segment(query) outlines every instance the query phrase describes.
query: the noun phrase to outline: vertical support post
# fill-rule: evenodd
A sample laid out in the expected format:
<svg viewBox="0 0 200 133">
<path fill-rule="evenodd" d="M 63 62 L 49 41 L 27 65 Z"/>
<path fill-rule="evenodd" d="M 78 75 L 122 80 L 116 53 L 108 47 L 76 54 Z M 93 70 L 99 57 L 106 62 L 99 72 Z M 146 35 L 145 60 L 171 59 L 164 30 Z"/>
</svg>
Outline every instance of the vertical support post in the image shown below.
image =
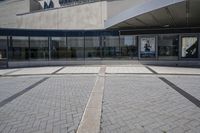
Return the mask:
<svg viewBox="0 0 200 133">
<path fill-rule="evenodd" d="M 48 61 L 52 60 L 51 59 L 51 39 L 52 41 L 51 37 L 48 37 Z"/>
<path fill-rule="evenodd" d="M 83 43 L 84 47 L 84 52 L 83 50 L 84 56 L 84 66 L 85 64 L 85 56 L 86 58 L 85 53 L 85 32 L 83 32 L 84 44 Z"/>
<path fill-rule="evenodd" d="M 7 35 L 7 39 L 6 50 L 6 68 L 10 67 L 9 66 L 9 62 L 8 64 L 9 58 L 9 37 Z"/>
<path fill-rule="evenodd" d="M 122 56 L 121 43 L 120 45 L 121 41 L 120 40 L 121 32 L 119 30 L 119 49 L 120 51 L 119 60 Z"/>
<path fill-rule="evenodd" d="M 30 62 L 31 58 L 31 48 L 30 39 L 30 35 L 28 38 L 28 59 Z"/>
</svg>

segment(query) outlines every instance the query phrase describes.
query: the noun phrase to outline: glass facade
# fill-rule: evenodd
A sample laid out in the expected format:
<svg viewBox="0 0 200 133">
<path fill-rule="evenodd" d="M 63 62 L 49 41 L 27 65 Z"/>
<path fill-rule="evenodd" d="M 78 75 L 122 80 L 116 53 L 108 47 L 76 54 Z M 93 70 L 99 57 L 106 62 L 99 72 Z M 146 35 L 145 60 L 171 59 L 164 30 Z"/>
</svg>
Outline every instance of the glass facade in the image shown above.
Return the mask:
<svg viewBox="0 0 200 133">
<path fill-rule="evenodd" d="M 176 59 L 174 60 L 178 59 L 178 55 L 179 43 L 179 36 L 177 35 L 159 35 L 158 38 L 158 58 L 161 59 Z"/>
<path fill-rule="evenodd" d="M 136 41 L 136 37 L 132 35 L 128 35 L 126 36 L 120 36 L 120 44 L 121 58 L 128 58 L 132 59 L 133 58 L 137 58 L 138 56 L 138 46 Z"/>
<path fill-rule="evenodd" d="M 113 59 L 131 59 L 135 60 L 139 59 L 166 60 L 178 60 L 199 59 L 200 55 L 198 49 L 199 51 L 199 34 L 166 34 L 144 35 L 109 35 L 101 35 L 97 34 L 93 35 L 87 33 L 87 35 L 79 34 L 76 36 L 72 34 L 68 35 L 56 36 L 38 36 L 40 37 L 32 36 L 0 36 L 0 59 L 6 58 L 8 57 L 9 61 L 32 61 L 36 60 L 41 61 L 46 60 L 46 61 L 50 60 L 54 61 L 59 60 L 84 60 Z"/>
<path fill-rule="evenodd" d="M 29 38 L 27 37 L 17 37 L 13 36 L 12 39 L 12 41 L 10 41 L 9 52 L 10 52 L 9 56 L 10 54 L 10 59 L 13 60 L 29 60 Z"/>
<path fill-rule="evenodd" d="M 66 59 L 67 55 L 66 39 L 65 37 L 51 37 L 50 47 L 51 53 L 50 51 L 51 59 L 60 60 Z"/>
<path fill-rule="evenodd" d="M 7 52 L 6 54 L 7 50 L 7 37 L 0 36 L 0 59 L 4 59 L 7 58 Z"/>
<path fill-rule="evenodd" d="M 48 37 L 30 37 L 30 59 L 37 60 L 48 60 L 49 58 L 49 48 L 48 41 Z"/>
<path fill-rule="evenodd" d="M 118 36 L 105 36 L 101 39 L 103 39 L 102 42 L 103 43 L 102 46 L 102 56 L 105 58 L 111 58 L 120 57 L 120 48 L 119 41 L 120 41 Z"/>
<path fill-rule="evenodd" d="M 100 37 L 85 37 L 85 58 L 96 59 L 97 59 L 101 58 L 101 50 L 100 41 Z"/>
<path fill-rule="evenodd" d="M 70 59 L 79 59 L 84 58 L 84 37 L 67 37 L 67 58 Z"/>
</svg>

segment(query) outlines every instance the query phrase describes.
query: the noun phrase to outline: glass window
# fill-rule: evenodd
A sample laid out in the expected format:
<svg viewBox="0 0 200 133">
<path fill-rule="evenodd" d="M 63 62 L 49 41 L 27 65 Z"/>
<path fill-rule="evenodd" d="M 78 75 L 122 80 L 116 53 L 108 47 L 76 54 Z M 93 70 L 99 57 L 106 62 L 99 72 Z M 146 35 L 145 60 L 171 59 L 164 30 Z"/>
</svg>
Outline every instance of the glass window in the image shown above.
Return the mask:
<svg viewBox="0 0 200 133">
<path fill-rule="evenodd" d="M 119 36 L 107 36 L 102 38 L 104 39 L 102 40 L 103 44 L 102 53 L 103 51 L 103 57 L 106 58 L 112 58 L 120 56 L 120 52 L 119 41 Z"/>
<path fill-rule="evenodd" d="M 141 37 L 140 40 L 140 57 L 143 58 L 155 58 L 156 54 L 156 37 Z"/>
<path fill-rule="evenodd" d="M 194 36 L 195 37 L 182 37 L 182 44 L 181 57 L 184 58 L 197 58 L 198 56 L 198 38 Z"/>
<path fill-rule="evenodd" d="M 122 58 L 126 57 L 124 58 L 130 58 L 137 57 L 138 55 L 138 47 L 136 41 L 135 36 L 128 35 L 130 36 L 121 36 L 120 38 L 120 42 L 121 56 Z"/>
<path fill-rule="evenodd" d="M 66 59 L 66 37 L 52 37 L 51 40 L 51 59 Z"/>
<path fill-rule="evenodd" d="M 70 58 L 73 59 L 77 59 L 84 58 L 84 37 L 68 37 L 67 40 L 67 58 L 70 59 Z"/>
<path fill-rule="evenodd" d="M 179 40 L 179 36 L 177 35 L 159 35 L 158 38 L 158 53 L 159 59 L 178 59 L 178 52 Z"/>
<path fill-rule="evenodd" d="M 85 37 L 85 57 L 88 58 L 100 58 L 101 57 L 100 52 L 100 41 L 99 37 Z"/>
<path fill-rule="evenodd" d="M 41 60 L 48 59 L 48 37 L 30 37 L 30 47 L 31 55 L 31 59 L 36 59 L 40 60 L 41 58 Z"/>
<path fill-rule="evenodd" d="M 12 42 L 9 49 L 10 49 L 10 59 L 13 60 L 28 60 L 29 58 L 29 44 L 28 37 L 12 37 Z"/>
<path fill-rule="evenodd" d="M 8 58 L 7 57 L 7 52 L 6 54 L 7 48 L 7 37 L 4 37 L 0 36 L 0 59 Z"/>
</svg>

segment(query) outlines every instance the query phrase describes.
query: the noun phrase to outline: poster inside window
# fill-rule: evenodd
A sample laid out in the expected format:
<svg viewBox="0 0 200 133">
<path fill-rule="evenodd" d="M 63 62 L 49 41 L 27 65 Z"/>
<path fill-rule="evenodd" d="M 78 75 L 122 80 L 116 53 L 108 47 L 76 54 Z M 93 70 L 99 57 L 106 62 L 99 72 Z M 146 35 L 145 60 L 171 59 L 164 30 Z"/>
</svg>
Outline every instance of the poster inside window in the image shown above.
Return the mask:
<svg viewBox="0 0 200 133">
<path fill-rule="evenodd" d="M 154 58 L 156 55 L 156 38 L 154 37 L 142 37 L 141 40 L 140 54 L 141 58 Z"/>
<path fill-rule="evenodd" d="M 198 56 L 198 38 L 196 37 L 182 37 L 182 53 L 181 57 L 184 58 L 197 58 Z"/>
</svg>

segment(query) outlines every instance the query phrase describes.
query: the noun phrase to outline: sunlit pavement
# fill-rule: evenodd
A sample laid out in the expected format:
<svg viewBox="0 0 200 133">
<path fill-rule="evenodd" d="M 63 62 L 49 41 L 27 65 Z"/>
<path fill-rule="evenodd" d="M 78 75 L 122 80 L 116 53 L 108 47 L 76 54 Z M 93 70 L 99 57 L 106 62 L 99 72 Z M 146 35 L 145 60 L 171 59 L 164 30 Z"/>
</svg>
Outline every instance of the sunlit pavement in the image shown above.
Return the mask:
<svg viewBox="0 0 200 133">
<path fill-rule="evenodd" d="M 10 69 L 0 69 L 0 132 L 5 133 L 15 132 L 20 133 L 39 132 L 43 133 L 78 132 L 83 132 L 122 133 L 126 132 L 141 133 L 181 133 L 186 132 L 195 133 L 199 133 L 200 129 L 200 68 L 169 67 L 155 66 L 124 66 L 118 65 L 110 66 L 69 66 L 47 67 L 20 68 Z"/>
</svg>

